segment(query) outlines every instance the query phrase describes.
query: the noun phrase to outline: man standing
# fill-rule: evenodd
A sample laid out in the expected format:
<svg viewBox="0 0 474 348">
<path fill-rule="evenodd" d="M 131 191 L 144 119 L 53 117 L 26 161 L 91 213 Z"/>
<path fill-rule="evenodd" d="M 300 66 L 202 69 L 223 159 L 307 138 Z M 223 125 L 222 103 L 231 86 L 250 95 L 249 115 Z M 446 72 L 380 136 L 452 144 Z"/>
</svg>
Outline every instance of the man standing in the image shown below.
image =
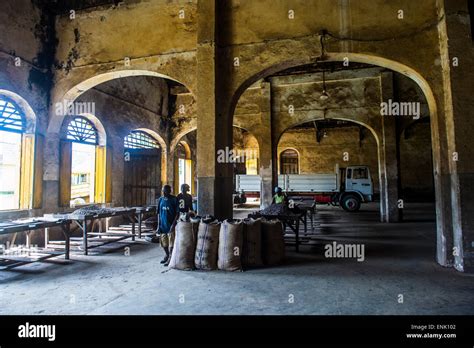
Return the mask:
<svg viewBox="0 0 474 348">
<path fill-rule="evenodd" d="M 158 217 L 159 221 L 158 226 L 158 231 L 160 238 L 160 243 L 164 250 L 166 255 L 165 256 L 161 263 L 168 267 L 170 261 L 173 245 L 175 232 L 175 228 L 179 214 L 178 200 L 175 196 L 171 195 L 171 189 L 170 185 L 164 185 L 162 190 L 164 195 L 158 200 Z"/>
<path fill-rule="evenodd" d="M 179 212 L 182 213 L 188 213 L 192 211 L 193 209 L 192 205 L 193 201 L 192 195 L 189 194 L 190 188 L 188 184 L 182 184 L 181 187 L 181 192 L 177 197 L 179 208 Z"/>
</svg>

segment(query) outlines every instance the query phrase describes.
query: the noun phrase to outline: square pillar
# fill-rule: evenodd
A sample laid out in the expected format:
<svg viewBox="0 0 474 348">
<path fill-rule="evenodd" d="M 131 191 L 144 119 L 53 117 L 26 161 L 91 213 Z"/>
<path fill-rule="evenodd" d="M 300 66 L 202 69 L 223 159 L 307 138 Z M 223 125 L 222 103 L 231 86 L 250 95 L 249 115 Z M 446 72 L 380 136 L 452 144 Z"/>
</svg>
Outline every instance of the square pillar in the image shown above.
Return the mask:
<svg viewBox="0 0 474 348">
<path fill-rule="evenodd" d="M 379 163 L 381 175 L 380 177 L 381 181 L 380 193 L 381 207 L 381 222 L 398 222 L 400 219 L 398 204 L 399 197 L 398 186 L 398 179 L 399 165 L 397 153 L 397 147 L 396 116 L 382 116 L 382 134 L 380 142 L 381 161 Z M 393 100 L 393 75 L 389 72 L 385 72 L 381 74 L 381 88 L 382 102 L 388 102 L 389 98 Z"/>
<path fill-rule="evenodd" d="M 203 215 L 212 215 L 219 219 L 232 218 L 233 166 L 231 159 L 228 155 L 232 148 L 232 125 L 229 105 L 231 96 L 227 88 L 231 85 L 225 81 L 232 74 L 228 70 L 232 67 L 232 62 L 227 62 L 226 57 L 218 46 L 216 31 L 218 6 L 216 0 L 198 1 L 198 18 L 197 67 L 197 89 L 196 93 L 197 115 L 197 169 L 198 185 L 197 189 L 198 203 L 198 214 Z"/>
</svg>

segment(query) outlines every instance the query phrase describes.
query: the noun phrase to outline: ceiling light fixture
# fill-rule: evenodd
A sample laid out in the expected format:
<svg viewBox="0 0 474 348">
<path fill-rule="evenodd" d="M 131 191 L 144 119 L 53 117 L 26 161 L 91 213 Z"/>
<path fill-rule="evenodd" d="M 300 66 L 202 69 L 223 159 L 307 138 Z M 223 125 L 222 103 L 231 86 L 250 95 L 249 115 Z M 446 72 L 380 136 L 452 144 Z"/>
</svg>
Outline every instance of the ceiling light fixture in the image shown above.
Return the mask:
<svg viewBox="0 0 474 348">
<path fill-rule="evenodd" d="M 323 90 L 321 95 L 320 96 L 320 100 L 327 100 L 329 98 L 329 94 L 327 93 L 325 79 L 325 72 L 323 69 Z"/>
</svg>

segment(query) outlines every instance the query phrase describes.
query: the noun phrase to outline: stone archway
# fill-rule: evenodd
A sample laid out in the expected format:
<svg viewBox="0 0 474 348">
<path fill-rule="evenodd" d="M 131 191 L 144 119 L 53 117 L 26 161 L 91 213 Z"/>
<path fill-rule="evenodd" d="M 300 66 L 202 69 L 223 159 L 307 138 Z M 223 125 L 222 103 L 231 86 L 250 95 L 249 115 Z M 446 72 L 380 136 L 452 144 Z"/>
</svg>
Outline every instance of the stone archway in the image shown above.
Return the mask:
<svg viewBox="0 0 474 348">
<path fill-rule="evenodd" d="M 452 213 L 450 208 L 452 204 L 451 191 L 452 183 L 446 182 L 442 173 L 453 170 L 450 165 L 444 152 L 448 147 L 445 131 L 445 126 L 438 116 L 438 104 L 443 103 L 435 95 L 430 84 L 419 72 L 407 65 L 394 60 L 376 55 L 344 52 L 339 53 L 329 52 L 322 57 L 314 58 L 293 59 L 269 66 L 252 75 L 242 78 L 239 85 L 235 87 L 229 106 L 230 119 L 232 121 L 238 101 L 246 89 L 258 81 L 278 72 L 289 68 L 312 63 L 316 61 L 345 61 L 368 64 L 389 69 L 410 78 L 420 87 L 427 101 L 431 120 L 431 125 L 433 160 L 433 166 L 435 182 L 437 232 L 437 260 L 441 265 L 450 266 L 454 260 L 451 252 L 455 237 L 453 232 Z M 272 134 L 273 144 L 277 143 L 274 135 Z M 273 162 L 277 161 L 274 153 Z"/>
</svg>

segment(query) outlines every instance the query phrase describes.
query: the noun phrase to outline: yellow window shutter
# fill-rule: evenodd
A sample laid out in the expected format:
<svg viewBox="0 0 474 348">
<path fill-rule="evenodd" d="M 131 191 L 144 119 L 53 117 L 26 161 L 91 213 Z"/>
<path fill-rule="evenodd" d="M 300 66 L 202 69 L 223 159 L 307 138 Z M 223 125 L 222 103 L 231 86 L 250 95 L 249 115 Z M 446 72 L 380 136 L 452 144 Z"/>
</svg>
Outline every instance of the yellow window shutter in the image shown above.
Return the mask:
<svg viewBox="0 0 474 348">
<path fill-rule="evenodd" d="M 30 209 L 32 200 L 33 188 L 33 166 L 34 148 L 34 144 L 35 138 L 33 134 L 23 134 L 22 139 L 21 165 L 20 176 L 20 209 Z"/>
<path fill-rule="evenodd" d="M 106 194 L 105 191 L 106 181 L 105 177 L 106 171 L 106 146 L 96 146 L 96 152 L 95 175 L 95 197 L 94 201 L 97 203 L 105 203 L 105 198 Z"/>
<path fill-rule="evenodd" d="M 44 154 L 44 136 L 39 134 L 35 136 L 34 162 L 33 179 L 33 196 L 32 209 L 38 209 L 42 207 L 43 183 L 43 176 Z"/>
<path fill-rule="evenodd" d="M 106 148 L 106 157 L 105 155 L 106 164 L 105 162 L 106 168 L 105 179 L 106 181 L 105 186 L 106 184 L 105 191 L 105 202 L 107 203 L 111 203 L 112 201 L 112 149 L 109 145 Z"/>
<path fill-rule="evenodd" d="M 59 207 L 69 207 L 71 198 L 71 185 L 72 145 L 70 141 L 61 140 L 60 145 L 60 161 L 59 194 Z"/>
</svg>

